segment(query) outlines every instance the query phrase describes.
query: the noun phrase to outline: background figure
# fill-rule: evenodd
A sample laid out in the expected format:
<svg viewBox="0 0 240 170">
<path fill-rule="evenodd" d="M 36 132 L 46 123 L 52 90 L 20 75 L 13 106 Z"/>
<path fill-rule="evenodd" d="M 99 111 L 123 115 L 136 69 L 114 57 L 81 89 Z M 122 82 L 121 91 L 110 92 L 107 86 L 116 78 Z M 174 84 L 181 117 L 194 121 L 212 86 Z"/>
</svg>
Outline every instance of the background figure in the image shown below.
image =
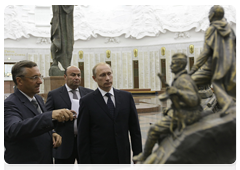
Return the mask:
<svg viewBox="0 0 240 170">
<path fill-rule="evenodd" d="M 196 73 L 193 77 L 195 82 L 200 82 L 204 79 L 211 79 L 211 81 L 218 103 L 221 107 L 223 112 L 227 111 L 227 110 L 231 105 L 235 106 L 236 96 L 236 37 L 234 32 L 229 24 L 224 17 L 224 10 L 220 5 L 216 5 L 211 8 L 209 14 L 210 26 L 207 30 L 205 36 L 205 41 L 203 51 L 198 58 L 195 64 L 189 74 L 191 75 L 196 72 Z M 196 71 L 203 65 L 203 68 L 197 72 Z"/>
<path fill-rule="evenodd" d="M 167 88 L 166 92 L 168 96 L 172 101 L 172 107 L 165 110 L 164 115 L 161 119 L 157 121 L 154 125 L 150 127 L 144 149 L 143 153 L 139 154 L 138 156 L 134 157 L 134 160 L 146 163 L 150 163 L 154 162 L 155 157 L 153 156 L 154 159 L 147 159 L 152 152 L 153 146 L 158 142 L 160 144 L 164 137 L 165 137 L 171 133 L 170 129 L 172 124 L 174 131 L 179 126 L 178 122 L 183 118 L 184 124 L 189 125 L 194 123 L 200 119 L 201 113 L 200 114 L 201 109 L 200 102 L 201 104 L 201 99 L 196 85 L 189 75 L 185 69 L 187 62 L 187 55 L 180 53 L 178 53 L 172 56 L 171 70 L 175 75 L 174 79 L 172 83 L 172 86 Z M 158 155 L 156 159 L 161 159 L 161 156 Z M 179 104 L 179 107 L 175 106 L 175 103 Z"/>
<path fill-rule="evenodd" d="M 78 146 L 79 162 L 82 164 L 128 164 L 131 162 L 130 157 L 130 149 L 131 147 L 134 155 L 139 154 L 142 150 L 141 135 L 137 111 L 131 93 L 114 89 L 112 88 L 113 78 L 112 70 L 108 64 L 104 63 L 98 63 L 93 69 L 93 79 L 98 84 L 98 88 L 93 92 L 81 98 L 78 122 Z M 131 146 L 130 148 L 129 135 L 131 139 Z"/>
<path fill-rule="evenodd" d="M 80 104 L 79 103 L 81 97 L 94 90 L 92 90 L 79 86 L 81 82 L 81 72 L 79 68 L 74 66 L 69 66 L 65 71 L 64 77 L 65 79 L 65 85 L 49 92 L 46 104 L 46 107 L 48 111 L 65 108 L 70 110 L 70 109 L 74 110 L 78 113 Z M 58 164 L 73 164 L 75 161 L 75 159 L 78 159 L 77 152 L 77 120 L 73 121 L 75 122 L 69 122 L 57 123 L 56 128 L 55 126 L 55 131 L 61 135 L 63 139 L 62 144 L 58 149 L 53 151 L 53 154 L 55 159 L 55 163 Z M 72 90 L 76 90 L 73 93 Z"/>
<path fill-rule="evenodd" d="M 42 77 L 40 73 L 36 63 L 29 61 L 25 60 L 17 63 L 13 66 L 12 71 L 13 80 L 17 88 L 4 102 L 4 145 L 6 149 L 4 156 L 6 162 L 12 164 L 49 164 L 53 163 L 52 149 L 60 146 L 62 140 L 60 135 L 51 132 L 54 127 L 54 119 L 60 122 L 64 121 L 73 120 L 73 113 L 69 110 L 64 109 L 51 111 L 47 111 L 44 105 L 43 100 L 40 96 L 36 95 L 36 93 L 39 93 L 40 84 L 42 84 Z"/>
<path fill-rule="evenodd" d="M 53 66 L 58 66 L 59 61 L 65 70 L 71 63 L 72 55 L 74 40 L 73 18 L 73 14 L 74 6 L 72 5 L 52 5 L 53 15 L 53 17 L 51 23 L 51 39 L 52 43 L 51 48 L 51 53 L 53 61 L 52 67 Z M 49 76 L 53 76 L 55 75 L 51 75 Z"/>
</svg>

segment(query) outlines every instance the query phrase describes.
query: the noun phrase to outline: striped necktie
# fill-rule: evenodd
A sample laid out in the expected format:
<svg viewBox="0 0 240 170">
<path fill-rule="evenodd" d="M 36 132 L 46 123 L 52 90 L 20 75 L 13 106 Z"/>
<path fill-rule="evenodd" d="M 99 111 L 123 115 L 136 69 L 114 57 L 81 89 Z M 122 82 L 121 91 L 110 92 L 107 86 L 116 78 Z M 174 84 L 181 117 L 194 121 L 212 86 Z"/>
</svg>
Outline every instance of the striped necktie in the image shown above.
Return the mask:
<svg viewBox="0 0 240 170">
<path fill-rule="evenodd" d="M 78 101 L 78 97 L 76 93 L 77 90 L 71 90 L 71 91 L 73 94 L 73 99 L 77 99 Z"/>
<path fill-rule="evenodd" d="M 31 102 L 33 106 L 37 109 L 38 113 L 40 113 L 41 115 L 41 111 L 39 106 L 36 100 L 34 99 L 33 98 Z"/>
</svg>

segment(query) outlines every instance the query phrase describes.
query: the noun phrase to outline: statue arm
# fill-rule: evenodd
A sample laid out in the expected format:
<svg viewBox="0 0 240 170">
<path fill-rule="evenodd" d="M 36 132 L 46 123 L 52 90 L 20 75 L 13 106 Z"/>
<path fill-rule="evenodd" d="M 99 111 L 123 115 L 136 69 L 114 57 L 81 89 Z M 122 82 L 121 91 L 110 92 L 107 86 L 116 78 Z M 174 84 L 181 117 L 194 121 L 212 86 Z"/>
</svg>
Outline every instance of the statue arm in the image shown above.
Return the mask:
<svg viewBox="0 0 240 170">
<path fill-rule="evenodd" d="M 200 98 L 198 94 L 198 92 L 196 88 L 195 86 L 194 88 L 193 82 L 188 79 L 181 79 L 179 83 L 177 88 L 178 90 L 177 95 L 178 93 L 179 99 L 179 100 L 186 104 L 186 105 L 190 107 L 194 107 L 198 106 L 200 102 Z"/>
<path fill-rule="evenodd" d="M 209 47 L 205 41 L 203 50 L 197 59 L 196 63 L 192 68 L 189 74 L 191 75 L 197 71 L 203 64 L 204 66 L 204 64 L 212 54 L 212 50 L 210 46 Z"/>
</svg>

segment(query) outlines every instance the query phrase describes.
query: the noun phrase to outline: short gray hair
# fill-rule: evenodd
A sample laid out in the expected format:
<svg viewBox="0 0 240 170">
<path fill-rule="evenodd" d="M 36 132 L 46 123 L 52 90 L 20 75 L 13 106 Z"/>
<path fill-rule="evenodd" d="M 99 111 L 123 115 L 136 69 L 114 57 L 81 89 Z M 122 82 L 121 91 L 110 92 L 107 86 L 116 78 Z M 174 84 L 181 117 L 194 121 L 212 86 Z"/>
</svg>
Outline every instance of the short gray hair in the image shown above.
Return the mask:
<svg viewBox="0 0 240 170">
<path fill-rule="evenodd" d="M 29 68 L 36 67 L 37 65 L 36 63 L 28 60 L 24 60 L 17 62 L 12 68 L 12 72 L 11 70 L 12 74 L 13 80 L 15 84 L 16 86 L 17 84 L 16 77 L 24 76 L 26 74 L 25 72 L 25 68 Z"/>
</svg>

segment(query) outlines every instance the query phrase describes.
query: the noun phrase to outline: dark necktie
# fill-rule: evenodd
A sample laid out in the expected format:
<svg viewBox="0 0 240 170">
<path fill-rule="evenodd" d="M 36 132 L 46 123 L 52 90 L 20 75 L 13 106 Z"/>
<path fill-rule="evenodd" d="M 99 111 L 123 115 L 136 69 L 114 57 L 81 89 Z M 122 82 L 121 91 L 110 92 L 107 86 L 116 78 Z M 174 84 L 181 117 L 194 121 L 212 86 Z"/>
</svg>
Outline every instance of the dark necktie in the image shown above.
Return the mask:
<svg viewBox="0 0 240 170">
<path fill-rule="evenodd" d="M 107 93 L 104 95 L 108 97 L 107 104 L 109 110 L 111 115 L 114 117 L 114 112 L 115 108 L 111 98 L 111 94 L 109 93 Z"/>
<path fill-rule="evenodd" d="M 78 101 L 78 97 L 76 93 L 77 90 L 71 90 L 71 91 L 73 94 L 73 99 L 77 99 Z"/>
<path fill-rule="evenodd" d="M 37 102 L 34 98 L 31 102 L 33 106 L 37 109 L 38 113 L 41 113 L 41 111 Z"/>
</svg>

